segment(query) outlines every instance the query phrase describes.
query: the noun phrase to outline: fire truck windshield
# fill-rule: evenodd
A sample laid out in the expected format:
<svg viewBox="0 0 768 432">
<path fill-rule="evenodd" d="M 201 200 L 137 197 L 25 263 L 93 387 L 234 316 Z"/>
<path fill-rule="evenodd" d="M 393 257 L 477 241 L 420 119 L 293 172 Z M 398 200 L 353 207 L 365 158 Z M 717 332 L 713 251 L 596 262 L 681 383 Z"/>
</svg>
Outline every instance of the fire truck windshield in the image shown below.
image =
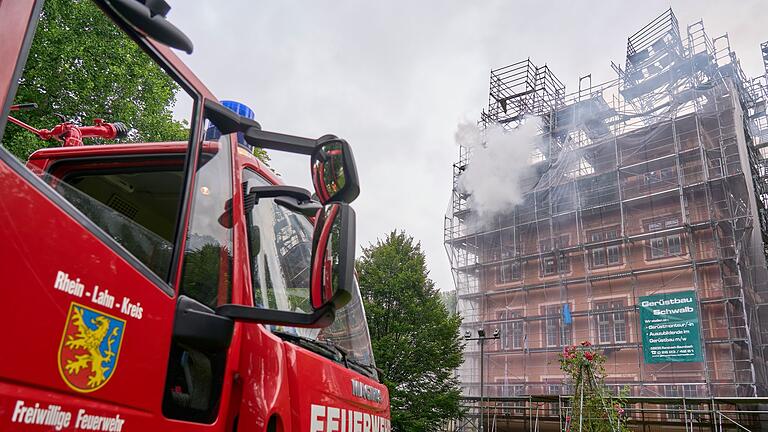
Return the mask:
<svg viewBox="0 0 768 432">
<path fill-rule="evenodd" d="M 310 313 L 311 309 L 309 299 L 310 273 L 313 226 L 306 217 L 278 204 L 276 200 L 262 198 L 247 216 L 253 299 L 255 307 Z M 278 335 L 289 334 L 312 340 L 330 342 L 343 353 L 348 364 L 360 372 L 375 376 L 375 366 L 365 314 L 359 291 L 355 285 L 355 294 L 348 304 L 336 312 L 336 319 L 332 325 L 323 329 L 311 329 L 280 326 L 269 326 Z M 262 186 L 270 184 L 253 171 L 245 170 L 243 176 L 249 190 L 252 186 Z"/>
</svg>

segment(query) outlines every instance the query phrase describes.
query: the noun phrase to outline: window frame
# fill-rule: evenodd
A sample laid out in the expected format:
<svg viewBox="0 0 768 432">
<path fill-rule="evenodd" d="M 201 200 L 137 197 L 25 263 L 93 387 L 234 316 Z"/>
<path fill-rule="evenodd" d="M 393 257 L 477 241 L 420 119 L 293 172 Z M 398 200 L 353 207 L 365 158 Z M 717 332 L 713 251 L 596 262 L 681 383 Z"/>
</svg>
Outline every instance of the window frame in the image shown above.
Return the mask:
<svg viewBox="0 0 768 432">
<path fill-rule="evenodd" d="M 544 322 L 542 326 L 543 334 L 543 346 L 547 348 L 558 347 L 569 345 L 573 343 L 573 324 L 565 325 L 562 314 L 563 306 L 570 303 L 562 303 L 558 304 L 541 305 Z M 554 329 L 554 335 L 556 339 L 555 344 L 550 344 L 550 329 Z M 554 310 L 554 314 L 549 312 Z"/>
<path fill-rule="evenodd" d="M 520 350 L 524 348 L 525 334 L 525 329 L 524 314 L 522 309 L 502 309 L 497 314 L 497 319 L 501 321 L 501 329 L 500 348 L 505 351 Z"/>
<path fill-rule="evenodd" d="M 668 397 L 688 399 L 691 398 L 696 398 L 698 393 L 696 384 L 670 384 L 663 386 L 664 392 L 664 396 Z M 681 404 L 673 404 L 671 405 L 666 405 L 667 409 L 666 414 L 667 419 L 674 420 L 683 420 L 684 418 L 680 410 L 670 409 L 670 407 L 681 406 Z"/>
<path fill-rule="evenodd" d="M 668 255 L 673 256 L 678 256 L 682 254 L 682 238 L 680 234 L 674 234 L 666 237 L 667 249 Z M 674 239 L 676 243 L 676 252 L 673 252 L 672 247 L 672 240 Z"/>
<path fill-rule="evenodd" d="M 518 260 L 513 260 L 515 261 L 504 262 L 497 265 L 496 270 L 496 285 L 501 285 L 510 283 L 522 280 L 523 276 L 522 271 L 522 263 Z M 506 274 L 511 273 L 509 277 Z M 511 269 L 508 273 L 507 269 Z"/>
<path fill-rule="evenodd" d="M 162 167 L 167 169 L 176 166 L 178 161 L 179 171 L 183 173 L 185 168 L 184 163 L 185 154 L 181 152 L 176 153 L 160 152 L 151 154 L 110 156 L 106 155 L 96 155 L 85 157 L 57 159 L 52 161 L 46 169 L 45 174 L 56 180 L 45 183 L 55 191 L 58 184 L 62 182 L 66 183 L 68 178 L 73 175 L 84 173 L 91 175 L 148 171 Z M 126 163 L 125 167 L 106 169 L 95 167 L 102 162 L 115 163 Z M 126 249 L 125 253 L 138 261 L 141 265 L 161 279 L 164 277 L 157 274 L 146 264 Z M 97 228 L 118 244 L 121 249 L 126 248 L 100 227 Z M 83 215 L 88 221 L 95 224 L 91 219 Z M 170 286 L 166 283 L 165 288 L 171 290 Z M 175 248 L 176 242 L 171 242 Z M 67 201 L 68 205 L 75 205 Z M 81 211 L 75 207 L 79 213 Z M 166 279 L 170 276 L 166 274 Z M 148 164 L 149 160 L 153 163 Z"/>
<path fill-rule="evenodd" d="M 235 290 L 234 274 L 236 266 L 235 251 L 237 234 L 233 225 L 236 217 L 234 205 L 229 207 L 230 227 L 224 228 L 228 235 L 228 244 L 230 248 L 227 268 L 222 268 L 221 257 L 219 260 L 217 288 L 216 292 L 217 306 L 232 302 Z M 179 294 L 187 296 L 215 310 L 215 307 L 185 291 L 187 287 L 184 286 L 188 254 L 191 255 L 191 251 L 187 249 L 187 241 L 192 231 L 197 228 L 195 217 L 197 199 L 208 194 L 201 192 L 197 187 L 191 191 L 189 212 L 185 224 L 183 248 L 179 264 L 179 280 L 177 287 Z M 215 141 L 220 147 L 228 147 L 226 158 L 216 159 L 222 156 L 220 149 L 215 156 L 207 160 L 206 164 L 219 163 L 225 163 L 228 171 L 223 174 L 226 178 L 222 185 L 228 186 L 226 199 L 220 203 L 220 208 L 227 208 L 226 201 L 233 202 L 237 196 L 236 191 L 234 170 L 235 166 L 234 156 L 236 149 L 232 134 L 222 133 Z M 191 176 L 196 184 L 200 176 L 204 175 L 209 176 L 210 172 L 205 168 L 211 168 L 196 164 Z M 206 153 L 204 143 L 214 141 L 206 139 L 204 131 L 199 138 L 200 146 L 197 158 Z M 228 286 L 224 287 L 226 292 L 222 292 L 221 283 L 222 275 L 228 276 Z M 204 237 L 212 237 L 216 243 L 206 243 L 206 245 L 214 245 L 222 240 L 207 232 Z M 210 123 L 211 128 L 217 126 L 206 116 L 201 123 L 205 124 Z M 221 198 L 215 192 L 212 196 L 215 200 Z M 227 245 L 219 246 L 225 250 Z M 223 226 L 219 221 L 218 228 Z M 218 220 L 221 221 L 222 216 L 218 216 Z M 201 169 L 206 171 L 201 173 Z"/>
<path fill-rule="evenodd" d="M 595 317 L 595 322 L 597 342 L 600 346 L 604 344 L 611 345 L 628 343 L 628 337 L 629 333 L 628 328 L 627 312 L 623 309 L 627 308 L 625 299 L 619 299 L 614 298 L 610 299 L 604 299 L 596 300 L 593 307 L 596 312 Z M 623 339 L 621 340 L 617 337 L 619 328 L 623 328 Z M 607 328 L 608 339 L 603 339 L 603 327 Z M 617 319 L 617 314 L 620 314 L 621 319 Z"/>
<path fill-rule="evenodd" d="M 542 257 L 541 262 L 541 272 L 542 276 L 549 276 L 557 274 L 556 270 L 557 268 L 557 260 L 555 256 L 545 256 L 547 257 Z"/>
<path fill-rule="evenodd" d="M 603 244 L 588 248 L 589 254 L 589 265 L 591 269 L 595 269 L 621 265 L 623 263 L 621 251 L 622 249 L 621 244 L 604 244 L 606 242 L 619 239 L 619 227 L 615 226 L 609 228 L 601 229 L 587 232 L 587 235 L 591 243 L 603 243 Z M 616 257 L 615 261 L 611 260 L 612 255 Z"/>
<path fill-rule="evenodd" d="M 646 260 L 653 260 L 680 257 L 686 255 L 687 253 L 684 243 L 684 233 L 678 231 L 671 233 L 659 233 L 647 239 L 647 250 L 645 254 Z M 646 232 L 652 233 L 655 231 L 665 231 L 672 228 L 676 228 L 680 227 L 680 219 L 678 215 L 671 215 L 661 216 L 642 222 Z M 673 252 L 671 245 L 673 241 L 678 245 Z"/>
<path fill-rule="evenodd" d="M 540 261 L 539 270 L 540 277 L 551 277 L 551 276 L 567 274 L 571 272 L 570 260 L 567 254 L 561 252 L 559 253 L 550 253 L 546 256 L 541 257 Z"/>
<path fill-rule="evenodd" d="M 620 265 L 622 264 L 621 245 L 611 245 L 606 247 L 606 257 L 607 257 L 606 261 L 608 266 Z M 611 251 L 615 249 L 616 260 L 615 262 L 611 260 Z"/>
</svg>

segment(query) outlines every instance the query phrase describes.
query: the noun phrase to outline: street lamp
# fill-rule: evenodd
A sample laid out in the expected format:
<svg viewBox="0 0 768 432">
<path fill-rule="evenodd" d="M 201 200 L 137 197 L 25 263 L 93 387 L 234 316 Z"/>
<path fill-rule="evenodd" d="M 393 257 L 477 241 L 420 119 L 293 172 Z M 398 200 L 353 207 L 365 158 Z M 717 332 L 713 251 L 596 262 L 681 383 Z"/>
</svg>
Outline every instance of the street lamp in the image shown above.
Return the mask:
<svg viewBox="0 0 768 432">
<path fill-rule="evenodd" d="M 500 339 L 500 332 L 498 328 L 494 329 L 492 336 L 486 336 L 484 328 L 477 329 L 477 337 L 472 337 L 472 334 L 470 330 L 466 330 L 465 335 L 465 340 L 469 341 L 476 340 L 480 343 L 480 401 L 479 405 L 480 409 L 480 432 L 484 432 L 483 415 L 483 409 L 484 385 L 484 342 L 489 339 Z"/>
</svg>

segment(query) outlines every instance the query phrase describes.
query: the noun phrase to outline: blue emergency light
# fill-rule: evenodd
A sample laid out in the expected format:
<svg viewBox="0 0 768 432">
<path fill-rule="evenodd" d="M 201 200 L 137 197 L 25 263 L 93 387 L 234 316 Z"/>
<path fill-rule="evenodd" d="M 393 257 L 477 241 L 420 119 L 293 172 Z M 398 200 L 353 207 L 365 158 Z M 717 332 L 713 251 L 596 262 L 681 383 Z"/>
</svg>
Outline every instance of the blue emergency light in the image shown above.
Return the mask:
<svg viewBox="0 0 768 432">
<path fill-rule="evenodd" d="M 252 109 L 246 105 L 242 103 L 236 101 L 228 100 L 221 100 L 222 105 L 241 116 L 255 121 L 255 115 Z M 237 132 L 237 141 L 239 146 L 245 148 L 249 153 L 253 154 L 254 147 L 246 143 L 243 132 Z"/>
<path fill-rule="evenodd" d="M 255 114 L 251 108 L 244 104 L 236 101 L 226 100 L 222 100 L 221 102 L 223 106 L 227 108 L 241 116 L 245 117 L 252 120 L 255 120 Z M 206 140 L 217 140 L 221 135 L 220 131 L 213 125 L 209 123 L 209 125 L 206 131 Z M 237 142 L 239 146 L 245 149 L 250 153 L 253 154 L 254 148 L 245 141 L 243 132 L 237 132 Z"/>
</svg>

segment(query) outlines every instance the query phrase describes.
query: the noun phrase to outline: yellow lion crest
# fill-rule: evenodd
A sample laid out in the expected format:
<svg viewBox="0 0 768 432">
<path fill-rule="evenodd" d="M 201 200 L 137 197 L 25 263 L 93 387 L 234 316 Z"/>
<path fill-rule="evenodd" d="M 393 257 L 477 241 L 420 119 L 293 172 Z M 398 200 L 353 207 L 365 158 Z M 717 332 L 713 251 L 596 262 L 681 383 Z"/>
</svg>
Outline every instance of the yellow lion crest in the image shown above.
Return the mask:
<svg viewBox="0 0 768 432">
<path fill-rule="evenodd" d="M 76 303 L 72 303 L 67 319 L 59 351 L 59 368 L 62 376 L 71 388 L 81 392 L 93 391 L 104 385 L 109 379 L 113 375 L 125 326 L 125 321 L 120 319 Z"/>
</svg>

